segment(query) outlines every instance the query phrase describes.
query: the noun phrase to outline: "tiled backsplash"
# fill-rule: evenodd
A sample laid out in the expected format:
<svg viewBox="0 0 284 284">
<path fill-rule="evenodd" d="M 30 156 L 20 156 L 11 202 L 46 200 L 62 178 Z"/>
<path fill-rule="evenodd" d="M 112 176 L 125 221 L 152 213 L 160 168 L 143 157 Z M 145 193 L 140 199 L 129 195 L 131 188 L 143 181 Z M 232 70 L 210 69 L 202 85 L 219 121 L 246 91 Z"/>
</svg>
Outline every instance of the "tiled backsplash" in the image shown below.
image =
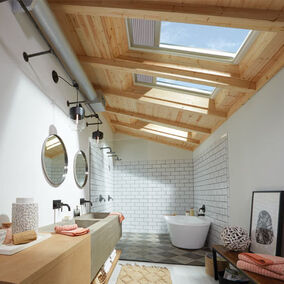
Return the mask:
<svg viewBox="0 0 284 284">
<path fill-rule="evenodd" d="M 206 207 L 206 216 L 210 218 L 212 222 L 209 237 L 208 239 L 209 245 L 220 242 L 220 233 L 224 226 L 228 225 L 229 220 L 228 211 L 229 187 L 228 151 L 228 147 L 227 138 L 223 138 L 217 142 L 205 151 L 194 157 L 194 206 L 197 211 L 204 203 Z"/>
<path fill-rule="evenodd" d="M 158 160 L 154 161 L 121 161 L 115 163 L 114 178 L 114 194 L 115 198 L 114 205 L 115 210 L 123 212 L 126 218 L 124 225 L 124 231 L 131 232 L 144 232 L 163 233 L 167 232 L 166 224 L 164 220 L 163 216 L 167 214 L 183 214 L 193 206 L 193 166 L 191 160 Z"/>
<path fill-rule="evenodd" d="M 91 155 L 90 160 L 90 198 L 93 204 L 92 209 L 93 212 L 109 212 L 113 210 L 113 200 L 108 201 L 108 195 L 113 196 L 113 162 L 112 158 L 108 157 L 106 154 L 106 150 L 101 150 L 94 142 L 90 146 L 90 151 Z M 99 195 L 102 195 L 105 199 L 105 201 L 99 201 Z"/>
</svg>

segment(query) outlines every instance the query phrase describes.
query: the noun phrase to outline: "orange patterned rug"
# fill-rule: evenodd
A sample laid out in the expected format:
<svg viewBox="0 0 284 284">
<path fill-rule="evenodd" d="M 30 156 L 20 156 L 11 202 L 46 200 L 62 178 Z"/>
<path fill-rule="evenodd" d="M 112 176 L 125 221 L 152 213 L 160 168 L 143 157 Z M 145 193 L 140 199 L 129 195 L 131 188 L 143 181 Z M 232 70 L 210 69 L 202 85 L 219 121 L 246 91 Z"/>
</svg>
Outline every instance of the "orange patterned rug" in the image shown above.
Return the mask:
<svg viewBox="0 0 284 284">
<path fill-rule="evenodd" d="M 148 266 L 144 266 L 132 265 L 126 264 L 128 265 L 123 265 L 121 270 L 117 281 L 116 284 L 172 284 L 170 273 L 168 269 L 167 268 Z"/>
</svg>

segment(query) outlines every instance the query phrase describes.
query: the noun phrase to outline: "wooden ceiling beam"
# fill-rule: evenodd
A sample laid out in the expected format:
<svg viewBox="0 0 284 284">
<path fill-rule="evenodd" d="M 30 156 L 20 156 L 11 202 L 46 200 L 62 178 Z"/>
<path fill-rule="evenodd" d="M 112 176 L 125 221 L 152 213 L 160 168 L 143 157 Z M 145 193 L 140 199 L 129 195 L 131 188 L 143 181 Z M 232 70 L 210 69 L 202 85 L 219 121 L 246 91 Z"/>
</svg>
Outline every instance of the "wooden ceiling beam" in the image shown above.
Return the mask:
<svg viewBox="0 0 284 284">
<path fill-rule="evenodd" d="M 276 54 L 283 48 L 284 44 L 284 32 L 273 33 L 269 32 L 262 32 L 258 37 L 246 54 L 242 60 L 239 65 L 240 70 L 241 78 L 252 81 L 257 82 L 258 80 L 263 74 L 262 70 L 266 67 Z"/>
<path fill-rule="evenodd" d="M 224 74 L 220 72 L 184 66 L 182 69 L 180 65 L 172 65 L 160 63 L 161 62 L 147 61 L 142 62 L 134 59 L 119 59 L 117 58 L 107 59 L 95 57 L 83 56 L 77 56 L 82 64 L 90 64 L 94 66 L 120 72 L 131 72 L 131 73 L 147 75 L 155 77 L 160 77 L 194 83 L 212 86 L 227 89 L 231 89 L 248 92 L 255 92 L 256 87 L 254 82 L 252 82 L 238 78 L 232 77 L 227 74 Z"/>
<path fill-rule="evenodd" d="M 116 131 L 114 126 L 111 124 L 111 120 L 107 112 L 103 112 L 103 114 L 102 112 L 103 116 L 107 122 L 107 123 L 110 127 L 113 133 L 115 133 L 115 131 Z"/>
<path fill-rule="evenodd" d="M 137 102 L 142 103 L 146 105 L 153 104 L 157 105 L 171 108 L 175 108 L 183 111 L 184 112 L 192 113 L 196 113 L 204 115 L 210 115 L 221 118 L 226 118 L 227 114 L 224 112 L 216 110 L 215 105 L 213 99 L 208 99 L 208 107 L 204 107 L 192 104 L 183 103 L 165 98 L 158 98 L 151 95 L 151 89 L 148 88 L 138 87 L 137 90 L 141 90 L 145 89 L 145 91 L 141 93 L 142 92 L 136 92 L 136 88 L 131 89 L 122 91 L 118 90 L 105 89 L 101 90 L 106 98 L 114 96 L 116 97 L 120 97 L 136 101 Z M 176 93 L 174 94 L 177 96 L 180 94 Z"/>
<path fill-rule="evenodd" d="M 54 0 L 49 0 L 50 7 L 57 12 L 59 10 L 68 13 L 125 18 L 137 18 L 164 21 L 179 22 L 206 25 L 229 27 L 267 31 L 284 31 L 284 10 L 279 11 L 263 9 L 240 8 L 203 5 L 180 3 L 172 3 L 165 1 L 138 1 L 134 2 L 130 0 L 106 0 L 96 1 Z"/>
<path fill-rule="evenodd" d="M 106 108 L 106 112 L 107 112 L 118 115 L 123 115 L 132 118 L 136 119 L 153 123 L 159 125 L 167 126 L 168 127 L 172 127 L 176 129 L 181 129 L 187 131 L 192 131 L 197 132 L 203 134 L 211 134 L 211 130 L 210 128 L 200 127 L 196 125 L 189 124 L 170 120 L 159 117 L 146 115 L 141 113 L 133 112 L 125 110 L 114 108 L 107 106 Z"/>
<path fill-rule="evenodd" d="M 135 130 L 142 131 L 141 129 L 145 127 L 146 127 L 147 123 L 141 124 L 141 121 L 137 121 L 136 123 L 131 123 L 131 124 L 118 121 L 113 121 L 112 119 L 111 124 L 114 126 L 120 126 Z M 166 134 L 177 137 L 177 139 L 178 141 L 178 138 L 182 138 L 186 139 L 187 142 L 199 145 L 200 144 L 200 140 L 189 137 L 185 138 L 180 136 L 169 133 L 165 133 L 167 132 L 153 130 L 153 131 L 158 133 L 156 134 L 152 133 L 155 135 L 159 135 L 160 132 L 162 137 L 162 134 Z M 172 139 L 175 139 L 173 136 Z M 149 130 L 151 130 L 150 128 Z"/>
<path fill-rule="evenodd" d="M 146 61 L 155 61 L 166 64 L 173 64 L 183 66 L 189 66 L 213 71 L 222 72 L 234 77 L 240 76 L 239 65 L 227 62 L 220 62 L 198 58 L 191 57 L 178 55 L 175 55 L 171 53 L 165 53 L 153 50 L 154 51 L 148 52 L 150 51 L 134 50 L 131 49 L 126 52 L 118 56 L 118 58 L 126 59 L 130 59 L 135 58 L 135 60 Z"/>
<path fill-rule="evenodd" d="M 117 126 L 116 128 L 116 132 L 135 137 L 148 140 L 153 142 L 160 143 L 170 146 L 177 147 L 186 150 L 192 151 L 196 148 L 195 147 L 188 143 L 184 142 L 178 142 L 177 140 L 160 136 L 158 135 L 151 134 L 151 135 L 145 133 L 141 133 L 141 131 L 131 131 L 124 128 L 126 127 Z"/>
</svg>

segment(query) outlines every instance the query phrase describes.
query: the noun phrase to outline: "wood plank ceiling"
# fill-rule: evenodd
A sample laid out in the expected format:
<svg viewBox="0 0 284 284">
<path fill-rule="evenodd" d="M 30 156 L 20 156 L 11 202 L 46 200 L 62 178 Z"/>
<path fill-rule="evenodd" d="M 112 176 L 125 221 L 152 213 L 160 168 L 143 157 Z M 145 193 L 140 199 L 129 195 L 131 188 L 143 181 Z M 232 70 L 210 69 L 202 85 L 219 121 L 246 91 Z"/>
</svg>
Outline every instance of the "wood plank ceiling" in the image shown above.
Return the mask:
<svg viewBox="0 0 284 284">
<path fill-rule="evenodd" d="M 61 27 L 79 59 L 95 89 L 102 89 L 107 102 L 105 116 L 113 131 L 178 147 L 192 151 L 244 104 L 267 82 L 284 66 L 284 0 L 182 0 L 163 1 L 159 0 L 144 1 L 118 0 L 85 1 L 65 0 L 49 0 L 50 5 Z M 129 49 L 126 23 L 125 18 L 137 18 L 231 27 L 258 30 L 258 36 L 238 64 L 219 62 L 169 54 L 160 54 Z M 211 99 L 191 96 L 178 92 L 138 86 L 133 83 L 133 73 L 174 79 L 206 84 L 218 87 L 218 93 Z M 168 134 L 167 128 L 185 131 L 186 137 L 181 133 Z M 161 128 L 155 128 L 158 124 Z"/>
</svg>

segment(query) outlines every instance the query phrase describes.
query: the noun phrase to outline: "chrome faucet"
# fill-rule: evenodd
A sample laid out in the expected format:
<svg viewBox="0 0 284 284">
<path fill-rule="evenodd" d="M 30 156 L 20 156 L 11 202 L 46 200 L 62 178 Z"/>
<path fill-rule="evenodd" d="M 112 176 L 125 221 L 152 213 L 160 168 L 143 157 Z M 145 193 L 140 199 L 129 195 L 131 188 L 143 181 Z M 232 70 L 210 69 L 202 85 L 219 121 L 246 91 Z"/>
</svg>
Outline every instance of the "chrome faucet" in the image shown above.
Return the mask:
<svg viewBox="0 0 284 284">
<path fill-rule="evenodd" d="M 91 201 L 85 200 L 84 198 L 80 198 L 80 205 L 83 205 L 87 203 L 91 203 L 90 204 L 91 207 L 93 205 Z"/>
<path fill-rule="evenodd" d="M 113 200 L 113 199 L 109 194 L 108 197 L 108 201 Z"/>
<path fill-rule="evenodd" d="M 99 197 L 99 202 L 105 201 L 104 202 L 106 201 L 104 197 L 100 194 Z"/>
</svg>

